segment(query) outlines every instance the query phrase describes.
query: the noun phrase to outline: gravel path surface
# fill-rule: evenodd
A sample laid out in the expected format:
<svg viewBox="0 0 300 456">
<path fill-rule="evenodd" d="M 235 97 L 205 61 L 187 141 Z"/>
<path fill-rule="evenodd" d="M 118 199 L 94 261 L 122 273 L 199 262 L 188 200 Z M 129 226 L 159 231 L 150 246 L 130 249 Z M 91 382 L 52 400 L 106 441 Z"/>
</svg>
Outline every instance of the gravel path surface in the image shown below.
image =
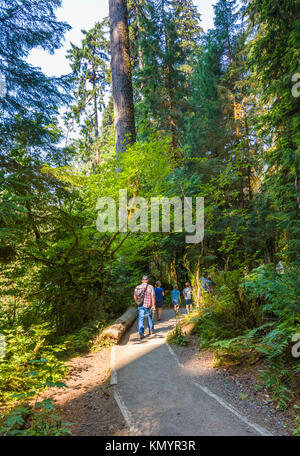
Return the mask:
<svg viewBox="0 0 300 456">
<path fill-rule="evenodd" d="M 276 435 L 286 434 L 283 419 L 266 404 L 256 402 L 245 397 L 243 401 L 240 396 L 241 391 L 237 381 L 233 381 L 211 366 L 207 358 L 199 358 L 199 352 L 194 345 L 187 348 L 169 347 L 165 340 L 168 332 L 177 323 L 172 310 L 164 310 L 163 321 L 156 325 L 155 334 L 140 341 L 138 337 L 136 323 L 128 333 L 119 346 L 115 348 L 117 385 L 110 388 L 114 390 L 121 410 L 128 424 L 130 435 L 182 436 L 187 435 L 258 435 L 270 433 Z"/>
<path fill-rule="evenodd" d="M 293 422 L 287 420 L 283 413 L 275 409 L 270 398 L 265 390 L 255 391 L 255 376 L 251 373 L 238 370 L 213 368 L 213 354 L 206 351 L 199 352 L 197 337 L 191 337 L 188 347 L 169 346 L 166 342 L 167 333 L 175 326 L 177 321 L 172 310 L 164 309 L 163 320 L 155 325 L 155 334 L 139 341 L 136 321 L 117 347 L 105 348 L 98 352 L 75 358 L 69 361 L 70 368 L 68 377 L 65 381 L 69 388 L 50 388 L 40 398 L 52 397 L 57 407 L 62 410 L 64 420 L 75 424 L 71 428 L 73 435 L 91 436 L 154 435 L 160 436 L 211 435 L 261 435 L 260 428 L 274 435 L 291 435 Z M 115 361 L 117 385 L 110 385 L 111 350 Z"/>
<path fill-rule="evenodd" d="M 292 435 L 294 424 L 293 420 L 289 418 L 282 412 L 275 407 L 267 390 L 263 388 L 256 390 L 258 369 L 254 367 L 247 369 L 241 369 L 239 366 L 222 368 L 217 368 L 213 367 L 215 361 L 213 353 L 202 349 L 199 353 L 199 345 L 198 338 L 195 336 L 190 338 L 190 342 L 188 347 L 184 347 L 172 346 L 178 358 L 183 365 L 186 372 L 194 381 L 199 382 L 224 399 L 243 415 L 248 417 L 252 421 L 263 427 L 269 431 L 274 435 Z"/>
</svg>

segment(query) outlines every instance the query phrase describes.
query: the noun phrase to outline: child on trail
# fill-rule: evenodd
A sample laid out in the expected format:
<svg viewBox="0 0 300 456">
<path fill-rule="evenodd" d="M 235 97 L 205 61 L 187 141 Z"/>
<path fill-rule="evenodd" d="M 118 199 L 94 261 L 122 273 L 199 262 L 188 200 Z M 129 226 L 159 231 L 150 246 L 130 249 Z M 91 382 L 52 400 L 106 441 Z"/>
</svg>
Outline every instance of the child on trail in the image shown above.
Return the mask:
<svg viewBox="0 0 300 456">
<path fill-rule="evenodd" d="M 185 287 L 183 291 L 183 296 L 184 296 L 187 313 L 187 314 L 192 311 L 193 302 L 192 301 L 192 288 L 189 282 L 186 282 Z"/>
<path fill-rule="evenodd" d="M 155 285 L 155 304 L 157 315 L 157 320 L 160 321 L 161 319 L 163 305 L 163 301 L 164 291 L 162 287 L 161 286 L 161 282 L 159 281 L 157 281 Z"/>
<path fill-rule="evenodd" d="M 181 303 L 181 299 L 180 292 L 177 285 L 174 285 L 174 288 L 171 293 L 172 304 L 174 309 L 175 315 L 176 317 L 179 313 L 179 308 Z"/>
</svg>

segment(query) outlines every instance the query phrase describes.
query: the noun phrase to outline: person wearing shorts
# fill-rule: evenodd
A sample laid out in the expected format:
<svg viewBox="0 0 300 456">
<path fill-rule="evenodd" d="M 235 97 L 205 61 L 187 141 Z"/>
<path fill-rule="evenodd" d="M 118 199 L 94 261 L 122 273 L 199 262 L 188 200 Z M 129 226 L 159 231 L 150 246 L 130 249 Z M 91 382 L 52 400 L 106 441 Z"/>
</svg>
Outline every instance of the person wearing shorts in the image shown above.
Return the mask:
<svg viewBox="0 0 300 456">
<path fill-rule="evenodd" d="M 155 285 L 155 304 L 157 316 L 157 320 L 160 321 L 161 319 L 163 305 L 163 301 L 164 291 L 162 287 L 161 286 L 161 282 L 159 281 L 157 281 Z"/>
<path fill-rule="evenodd" d="M 174 288 L 171 293 L 172 304 L 174 309 L 175 315 L 176 316 L 177 316 L 179 312 L 179 308 L 181 303 L 181 299 L 180 292 L 177 285 L 174 285 Z"/>
<path fill-rule="evenodd" d="M 192 311 L 193 302 L 192 301 L 192 288 L 189 282 L 186 282 L 185 287 L 183 291 L 183 296 L 184 296 L 187 313 L 187 314 Z"/>
</svg>

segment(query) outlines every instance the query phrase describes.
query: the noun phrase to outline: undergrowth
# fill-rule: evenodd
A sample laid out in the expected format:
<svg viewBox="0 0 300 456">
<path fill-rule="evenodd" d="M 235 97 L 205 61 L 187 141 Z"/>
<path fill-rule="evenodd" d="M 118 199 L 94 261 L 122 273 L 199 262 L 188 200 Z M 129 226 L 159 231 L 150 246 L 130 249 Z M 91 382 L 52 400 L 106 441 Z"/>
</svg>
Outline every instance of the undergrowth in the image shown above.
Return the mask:
<svg viewBox="0 0 300 456">
<path fill-rule="evenodd" d="M 97 351 L 104 347 L 105 343 L 100 343 L 97 337 L 104 327 L 100 322 L 90 322 L 85 325 L 77 332 L 56 338 L 49 324 L 37 324 L 25 329 L 19 326 L 8 329 L 3 326 L 0 331 L 3 335 L 5 340 L 5 351 L 0 359 L 0 402 L 1 406 L 0 425 L 0 435 L 64 435 L 69 433 L 68 423 L 63 423 L 50 398 L 41 402 L 36 401 L 34 407 L 28 404 L 43 390 L 48 387 L 68 387 L 60 380 L 67 377 L 67 368 L 66 361 L 72 357 L 92 350 Z"/>
<path fill-rule="evenodd" d="M 72 435 L 69 427 L 73 423 L 63 422 L 56 409 L 51 399 L 46 399 L 40 402 L 36 401 L 33 407 L 27 404 L 26 403 L 14 408 L 5 418 L 2 418 L 0 426 L 0 435 L 9 436 L 53 436 Z"/>
<path fill-rule="evenodd" d="M 173 344 L 180 346 L 186 346 L 188 345 L 188 341 L 187 337 L 183 334 L 182 330 L 182 326 L 183 326 L 182 322 L 178 322 L 173 330 L 169 332 L 167 338 L 167 342 Z"/>
<path fill-rule="evenodd" d="M 232 271 L 214 274 L 213 279 L 216 284 L 214 293 L 204 293 L 202 313 L 198 316 L 194 331 L 198 334 L 201 348 L 209 348 L 214 350 L 217 365 L 240 364 L 253 364 L 260 359 L 264 359 L 264 366 L 261 370 L 259 379 L 272 393 L 273 399 L 279 408 L 284 410 L 292 404 L 294 398 L 292 388 L 293 381 L 299 377 L 300 369 L 299 359 L 292 356 L 291 352 L 293 335 L 300 332 L 300 310 L 299 306 L 300 286 L 299 271 L 295 268 L 285 266 L 285 274 L 278 273 L 273 265 L 263 265 L 245 276 L 238 271 Z M 299 432 L 299 426 L 295 432 Z"/>
</svg>

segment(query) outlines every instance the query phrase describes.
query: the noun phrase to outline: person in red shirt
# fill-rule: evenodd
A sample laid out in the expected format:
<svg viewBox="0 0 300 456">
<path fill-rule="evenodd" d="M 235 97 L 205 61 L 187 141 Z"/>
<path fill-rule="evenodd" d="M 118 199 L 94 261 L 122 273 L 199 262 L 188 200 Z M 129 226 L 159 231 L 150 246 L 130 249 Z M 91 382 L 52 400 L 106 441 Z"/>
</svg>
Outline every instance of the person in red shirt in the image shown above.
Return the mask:
<svg viewBox="0 0 300 456">
<path fill-rule="evenodd" d="M 155 311 L 155 294 L 154 287 L 148 283 L 148 276 L 143 276 L 142 283 L 135 288 L 134 295 L 134 299 L 138 307 L 138 327 L 139 331 L 140 339 L 144 339 L 144 318 L 146 315 L 148 319 L 149 333 L 150 335 L 154 333 L 153 321 L 152 318 L 151 311 Z"/>
</svg>

